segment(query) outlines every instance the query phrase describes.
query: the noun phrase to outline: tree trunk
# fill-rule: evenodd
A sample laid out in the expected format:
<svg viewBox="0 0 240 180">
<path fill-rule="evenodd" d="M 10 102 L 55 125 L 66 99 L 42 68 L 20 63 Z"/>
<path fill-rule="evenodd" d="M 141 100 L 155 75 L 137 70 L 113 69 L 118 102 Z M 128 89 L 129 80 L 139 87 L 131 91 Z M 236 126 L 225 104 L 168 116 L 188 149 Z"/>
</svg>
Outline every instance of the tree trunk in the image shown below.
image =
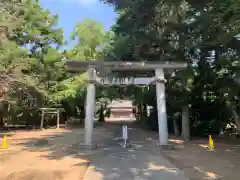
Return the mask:
<svg viewBox="0 0 240 180">
<path fill-rule="evenodd" d="M 141 104 L 138 104 L 137 108 L 138 106 L 137 113 L 137 120 L 140 121 L 141 121 L 142 113 L 142 111 Z"/>
<path fill-rule="evenodd" d="M 141 100 L 140 107 L 140 121 L 143 122 L 144 122 L 143 108 L 143 102 Z"/>
<path fill-rule="evenodd" d="M 234 120 L 237 128 L 237 132 L 240 136 L 240 120 L 239 116 L 237 112 L 234 108 L 230 108 L 232 109 L 232 114 L 233 112 Z"/>
<path fill-rule="evenodd" d="M 40 129 L 42 130 L 43 129 L 44 121 L 44 112 L 41 112 L 41 118 Z"/>
<path fill-rule="evenodd" d="M 104 117 L 105 119 L 104 114 L 104 108 L 102 104 L 99 111 L 99 122 L 103 122 L 105 121 Z"/>
<path fill-rule="evenodd" d="M 5 118 L 8 117 L 9 107 L 10 107 L 8 102 L 4 100 L 1 100 L 0 103 L 0 127 L 3 128 L 4 128 L 5 124 Z"/>
<path fill-rule="evenodd" d="M 180 134 L 178 124 L 176 119 L 173 120 L 174 132 L 175 136 L 180 136 Z"/>
<path fill-rule="evenodd" d="M 146 122 L 147 120 L 147 104 L 143 104 L 143 113 L 142 111 L 143 117 L 143 122 Z"/>
<path fill-rule="evenodd" d="M 185 138 L 183 139 L 187 141 L 190 140 L 190 128 L 189 113 L 189 108 L 188 106 L 184 106 L 183 108 L 182 106 L 182 137 Z"/>
<path fill-rule="evenodd" d="M 4 118 L 2 117 L 0 117 L 0 128 L 4 128 Z"/>
<path fill-rule="evenodd" d="M 83 126 L 84 125 L 85 113 L 85 107 L 83 106 L 81 106 L 79 107 L 80 111 L 80 122 Z"/>
</svg>

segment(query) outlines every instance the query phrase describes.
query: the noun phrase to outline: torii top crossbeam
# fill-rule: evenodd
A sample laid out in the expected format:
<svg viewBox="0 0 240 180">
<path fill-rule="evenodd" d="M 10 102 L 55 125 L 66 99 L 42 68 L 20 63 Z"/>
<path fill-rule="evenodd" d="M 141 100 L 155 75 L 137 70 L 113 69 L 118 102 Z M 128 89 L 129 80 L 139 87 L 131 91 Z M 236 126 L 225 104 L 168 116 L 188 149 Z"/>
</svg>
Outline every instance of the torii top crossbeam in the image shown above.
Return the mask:
<svg viewBox="0 0 240 180">
<path fill-rule="evenodd" d="M 109 68 L 112 70 L 152 70 L 160 68 L 165 69 L 183 69 L 187 67 L 187 63 L 167 62 L 156 61 L 154 62 L 139 62 L 119 61 L 104 61 L 84 60 L 82 61 L 67 61 L 66 64 L 66 70 L 70 72 L 78 72 L 85 71 L 88 67 L 95 68 L 104 67 Z"/>
</svg>

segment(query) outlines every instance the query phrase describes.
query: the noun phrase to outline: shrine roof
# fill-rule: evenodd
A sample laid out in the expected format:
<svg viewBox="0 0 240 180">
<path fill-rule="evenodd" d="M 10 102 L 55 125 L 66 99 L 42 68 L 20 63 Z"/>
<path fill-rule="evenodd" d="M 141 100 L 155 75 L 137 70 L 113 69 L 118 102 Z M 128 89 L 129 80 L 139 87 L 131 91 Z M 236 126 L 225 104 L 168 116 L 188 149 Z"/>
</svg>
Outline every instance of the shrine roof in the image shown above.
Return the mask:
<svg viewBox="0 0 240 180">
<path fill-rule="evenodd" d="M 131 108 L 135 106 L 132 105 L 132 101 L 126 100 L 116 100 L 118 101 L 114 101 L 108 105 L 108 108 Z"/>
</svg>

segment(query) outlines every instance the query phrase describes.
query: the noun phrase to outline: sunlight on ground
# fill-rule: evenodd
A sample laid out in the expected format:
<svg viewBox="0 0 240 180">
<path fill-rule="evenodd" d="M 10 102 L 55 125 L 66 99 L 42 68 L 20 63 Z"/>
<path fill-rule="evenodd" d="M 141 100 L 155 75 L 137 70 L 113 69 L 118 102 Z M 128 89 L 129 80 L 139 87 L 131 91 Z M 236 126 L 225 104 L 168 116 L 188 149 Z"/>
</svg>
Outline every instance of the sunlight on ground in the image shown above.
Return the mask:
<svg viewBox="0 0 240 180">
<path fill-rule="evenodd" d="M 200 138 L 191 140 L 183 146 L 176 143 L 175 149 L 171 151 L 164 151 L 163 153 L 179 168 L 184 171 L 186 175 L 192 179 L 201 180 L 218 180 L 222 179 L 227 180 L 239 180 L 240 162 L 240 156 L 239 139 L 233 139 L 223 138 L 215 139 L 214 143 L 215 149 L 209 150 L 208 144 L 208 140 L 205 138 Z M 170 142 L 179 142 L 179 138 L 172 137 L 173 141 Z"/>
<path fill-rule="evenodd" d="M 78 133 L 84 130 L 80 129 L 72 131 L 64 129 L 48 129 L 50 130 L 36 131 L 24 131 L 16 132 L 15 135 L 7 138 L 8 144 L 7 149 L 0 151 L 0 172 L 1 170 L 0 179 L 3 180 L 43 180 L 78 180 L 83 177 L 85 173 L 89 163 L 88 159 L 77 157 L 72 145 L 81 142 L 81 135 Z"/>
<path fill-rule="evenodd" d="M 211 180 L 216 180 L 222 177 L 212 172 L 207 172 L 198 167 L 194 167 L 195 170 L 200 172 L 204 173 L 207 178 Z"/>
<path fill-rule="evenodd" d="M 148 170 L 163 171 L 172 173 L 176 174 L 180 173 L 179 172 L 177 168 L 168 168 L 164 166 L 153 164 L 155 163 L 149 163 L 148 166 Z"/>
<path fill-rule="evenodd" d="M 182 145 L 186 142 L 184 140 L 174 139 L 169 138 L 168 141 L 174 143 L 179 144 L 177 145 Z M 147 141 L 153 142 L 157 140 L 152 137 L 147 137 L 146 140 Z"/>
<path fill-rule="evenodd" d="M 209 147 L 208 144 L 200 144 L 197 146 L 204 148 L 208 149 L 207 148 Z"/>
<path fill-rule="evenodd" d="M 184 140 L 174 139 L 169 139 L 169 142 L 172 142 L 178 144 L 184 144 L 185 141 Z"/>
<path fill-rule="evenodd" d="M 207 144 L 199 144 L 196 146 L 198 146 L 210 152 L 215 152 L 217 150 L 213 149 L 209 149 L 209 145 Z"/>
</svg>

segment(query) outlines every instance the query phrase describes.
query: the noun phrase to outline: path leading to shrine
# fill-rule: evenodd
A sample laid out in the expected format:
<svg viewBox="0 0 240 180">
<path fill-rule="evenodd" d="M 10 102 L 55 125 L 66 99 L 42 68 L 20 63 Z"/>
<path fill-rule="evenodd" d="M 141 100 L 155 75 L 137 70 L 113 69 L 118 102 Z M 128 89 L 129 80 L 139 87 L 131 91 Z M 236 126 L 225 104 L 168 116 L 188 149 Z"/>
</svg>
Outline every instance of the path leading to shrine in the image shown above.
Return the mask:
<svg viewBox="0 0 240 180">
<path fill-rule="evenodd" d="M 91 157 L 91 162 L 89 167 L 83 180 L 149 180 L 191 180 L 185 176 L 184 173 L 177 168 L 166 159 L 161 153 L 155 142 L 148 138 L 147 133 L 144 133 L 142 129 L 136 128 L 129 128 L 129 134 L 130 138 L 132 147 L 128 148 L 123 148 L 119 145 L 121 141 L 117 138 L 120 137 L 119 129 L 114 135 L 116 139 L 113 138 L 103 143 L 107 146 L 100 151 L 99 151 L 97 155 Z"/>
</svg>

